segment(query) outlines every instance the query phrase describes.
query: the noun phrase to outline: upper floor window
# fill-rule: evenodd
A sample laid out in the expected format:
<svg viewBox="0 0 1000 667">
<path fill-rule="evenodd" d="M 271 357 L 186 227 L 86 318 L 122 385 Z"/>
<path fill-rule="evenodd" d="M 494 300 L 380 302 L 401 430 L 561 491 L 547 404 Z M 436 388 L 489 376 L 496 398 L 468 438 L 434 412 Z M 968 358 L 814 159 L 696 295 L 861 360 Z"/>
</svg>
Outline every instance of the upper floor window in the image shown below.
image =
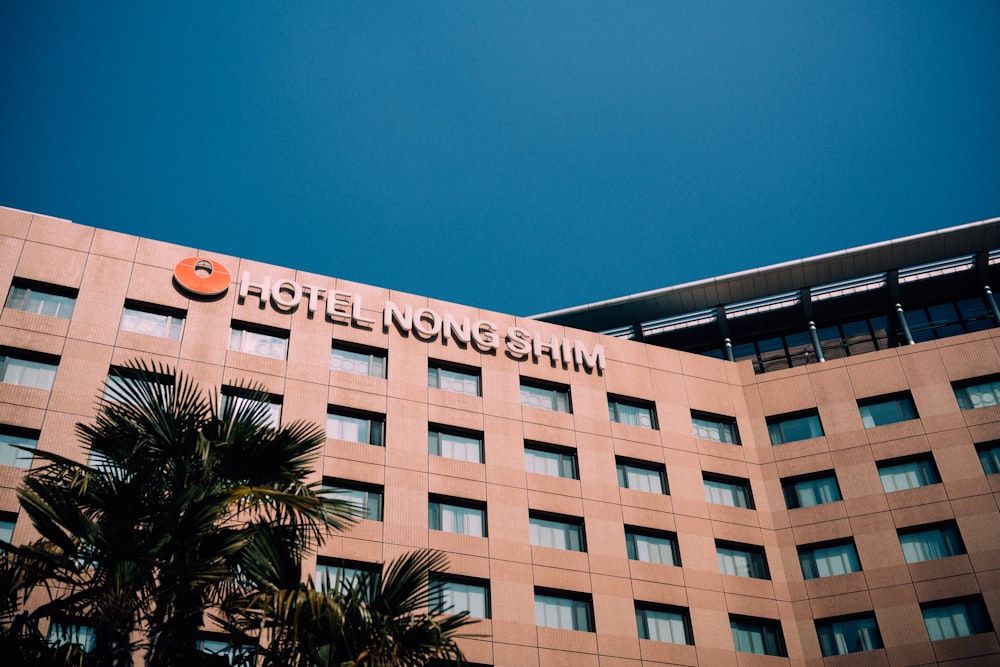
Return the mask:
<svg viewBox="0 0 1000 667">
<path fill-rule="evenodd" d="M 953 522 L 934 526 L 921 526 L 899 530 L 899 539 L 906 563 L 915 563 L 953 556 L 966 553 L 957 527 Z"/>
<path fill-rule="evenodd" d="M 628 460 L 618 459 L 616 463 L 618 482 L 621 488 L 631 489 L 658 494 L 668 494 L 668 489 L 664 468 L 655 464 L 641 463 Z"/>
<path fill-rule="evenodd" d="M 175 311 L 137 303 L 127 302 L 120 323 L 120 330 L 158 337 L 179 340 L 182 334 L 183 326 L 185 318 L 183 312 Z"/>
<path fill-rule="evenodd" d="M 75 303 L 76 290 L 15 279 L 9 291 L 5 305 L 6 308 L 63 319 L 71 319 Z"/>
<path fill-rule="evenodd" d="M 916 419 L 918 415 L 911 396 L 907 394 L 889 398 L 883 397 L 859 402 L 859 409 L 864 427 L 868 428 L 910 420 Z"/>
<path fill-rule="evenodd" d="M 380 586 L 381 570 L 379 566 L 373 564 L 324 559 L 320 558 L 317 562 L 314 584 L 317 589 L 344 592 L 349 589 L 366 588 L 373 592 Z"/>
<path fill-rule="evenodd" d="M 144 372 L 137 369 L 124 367 L 111 367 L 104 388 L 102 396 L 105 401 L 133 405 L 139 405 L 149 402 L 161 405 L 165 405 L 167 401 L 167 393 L 173 382 L 173 377 L 149 371 Z"/>
<path fill-rule="evenodd" d="M 196 639 L 196 651 L 221 658 L 231 667 L 245 667 L 256 664 L 256 646 L 251 643 L 242 643 L 234 642 L 228 639 L 220 639 L 204 637 Z"/>
<path fill-rule="evenodd" d="M 442 365 L 432 361 L 428 368 L 428 386 L 446 391 L 473 396 L 481 396 L 481 385 L 479 372 L 471 369 L 460 369 L 456 367 Z"/>
<path fill-rule="evenodd" d="M 549 385 L 522 380 L 520 386 L 520 399 L 523 406 L 539 408 L 560 412 L 571 413 L 571 408 L 569 390 L 565 386 L 555 385 Z"/>
<path fill-rule="evenodd" d="M 740 441 L 735 419 L 706 413 L 692 413 L 692 422 L 694 437 L 697 438 L 726 444 L 739 445 Z"/>
<path fill-rule="evenodd" d="M 328 438 L 343 440 L 363 444 L 383 446 L 384 442 L 384 416 L 361 412 L 330 408 L 327 415 L 326 433 Z"/>
<path fill-rule="evenodd" d="M 381 487 L 348 481 L 332 480 L 325 479 L 323 488 L 320 497 L 343 501 L 353 506 L 360 518 L 372 521 L 383 521 L 383 492 Z"/>
<path fill-rule="evenodd" d="M 268 333 L 250 328 L 246 325 L 234 322 L 231 329 L 229 349 L 235 351 L 243 352 L 260 356 L 283 360 L 287 359 L 288 333 L 283 331 L 282 334 Z"/>
<path fill-rule="evenodd" d="M 276 396 L 269 396 L 267 400 L 261 400 L 256 392 L 249 392 L 239 387 L 223 386 L 221 397 L 223 414 L 228 414 L 232 411 L 240 411 L 245 414 L 252 413 L 265 419 L 268 426 L 276 429 L 280 427 L 282 406 L 281 398 Z"/>
<path fill-rule="evenodd" d="M 16 514 L 6 513 L 0 513 L 0 541 L 12 543 L 14 530 L 16 523 Z"/>
<path fill-rule="evenodd" d="M 428 432 L 428 450 L 430 455 L 475 463 L 483 463 L 483 439 L 481 435 L 463 434 L 435 427 Z"/>
<path fill-rule="evenodd" d="M 749 617 L 739 617 L 731 616 L 731 630 L 735 650 L 741 652 L 777 656 L 787 656 L 782 630 L 779 622 L 775 620 Z"/>
<path fill-rule="evenodd" d="M 626 526 L 625 536 L 628 558 L 632 560 L 657 564 L 675 566 L 680 566 L 680 557 L 676 537 L 671 534 L 634 528 Z"/>
<path fill-rule="evenodd" d="M 593 615 L 591 603 L 588 597 L 579 596 L 557 592 L 541 592 L 536 589 L 535 598 L 536 625 L 544 627 L 593 632 L 594 628 Z"/>
<path fill-rule="evenodd" d="M 569 479 L 579 479 L 576 453 L 572 450 L 546 445 L 531 443 L 526 443 L 524 450 L 526 471 L 555 477 L 561 477 Z"/>
<path fill-rule="evenodd" d="M 331 347 L 330 369 L 360 375 L 381 378 L 386 378 L 386 356 L 385 351 L 357 346 L 350 346 L 337 342 Z"/>
<path fill-rule="evenodd" d="M 749 509 L 755 509 L 749 481 L 745 479 L 705 474 L 703 479 L 707 502 L 726 506 Z"/>
<path fill-rule="evenodd" d="M 490 599 L 488 583 L 477 580 L 458 579 L 441 575 L 431 575 L 430 582 L 430 610 L 435 613 L 446 613 L 455 614 L 467 612 L 470 617 L 490 619 Z"/>
<path fill-rule="evenodd" d="M 905 460 L 895 460 L 877 463 L 878 472 L 884 491 L 887 493 L 940 483 L 941 480 L 931 455 L 928 454 Z"/>
<path fill-rule="evenodd" d="M 429 529 L 434 530 L 478 537 L 486 537 L 486 510 L 481 504 L 468 501 L 457 501 L 449 499 L 439 499 L 431 497 L 428 507 Z"/>
<path fill-rule="evenodd" d="M 993 442 L 980 444 L 976 447 L 980 462 L 985 474 L 993 474 L 1000 473 L 1000 442 Z"/>
<path fill-rule="evenodd" d="M 770 576 L 763 548 L 758 546 L 732 543 L 717 542 L 717 559 L 720 572 L 724 574 L 760 579 L 770 579 Z"/>
<path fill-rule="evenodd" d="M 772 446 L 776 445 L 824 436 L 824 432 L 818 414 L 814 411 L 810 413 L 771 417 L 767 419 L 768 430 Z"/>
<path fill-rule="evenodd" d="M 0 465 L 12 466 L 22 468 L 30 468 L 33 458 L 32 454 L 16 447 L 35 449 L 38 443 L 38 432 L 11 426 L 0 425 Z"/>
<path fill-rule="evenodd" d="M 612 422 L 635 426 L 647 429 L 658 429 L 655 410 L 651 405 L 645 405 L 632 401 L 613 399 L 608 400 L 609 416 Z"/>
<path fill-rule="evenodd" d="M 972 381 L 972 383 L 961 383 L 953 385 L 953 391 L 959 406 L 963 410 L 975 409 L 994 406 L 1000 403 L 1000 379 L 986 381 Z"/>
<path fill-rule="evenodd" d="M 0 382 L 21 386 L 49 390 L 53 387 L 57 364 L 28 359 L 18 356 L 9 356 L 6 350 L 0 349 Z"/>
<path fill-rule="evenodd" d="M 793 509 L 840 501 L 842 497 L 837 480 L 833 471 L 806 476 L 781 479 L 783 492 L 788 509 Z"/>
<path fill-rule="evenodd" d="M 980 597 L 961 600 L 942 601 L 920 605 L 927 632 L 931 641 L 970 636 L 976 634 L 991 632 L 993 628 L 987 611 Z"/>
<path fill-rule="evenodd" d="M 54 647 L 73 645 L 77 646 L 83 653 L 88 654 L 92 652 L 96 641 L 96 633 L 94 628 L 86 625 L 51 622 L 47 636 L 47 643 Z"/>
<path fill-rule="evenodd" d="M 583 523 L 580 519 L 530 513 L 529 517 L 530 531 L 530 541 L 532 545 L 581 552 L 586 551 Z"/>
<path fill-rule="evenodd" d="M 638 635 L 642 639 L 681 644 L 693 644 L 693 635 L 691 630 L 690 617 L 687 610 L 664 606 L 641 603 L 637 602 L 635 608 L 636 620 Z"/>
<path fill-rule="evenodd" d="M 799 547 L 798 554 L 804 579 L 813 579 L 834 576 L 861 571 L 861 566 L 855 546 L 850 540 L 845 542 L 827 543 Z"/>
<path fill-rule="evenodd" d="M 835 618 L 816 621 L 817 634 L 820 644 L 821 652 L 824 657 L 880 649 L 883 645 L 874 614 L 868 614 L 844 618 Z"/>
</svg>

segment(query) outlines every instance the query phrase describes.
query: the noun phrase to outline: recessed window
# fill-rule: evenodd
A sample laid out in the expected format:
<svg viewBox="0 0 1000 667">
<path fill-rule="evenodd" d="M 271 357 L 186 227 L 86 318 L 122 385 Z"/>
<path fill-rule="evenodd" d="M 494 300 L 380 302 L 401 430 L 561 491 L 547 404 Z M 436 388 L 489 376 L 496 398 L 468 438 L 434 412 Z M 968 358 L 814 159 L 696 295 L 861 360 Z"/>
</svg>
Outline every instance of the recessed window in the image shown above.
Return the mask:
<svg viewBox="0 0 1000 667">
<path fill-rule="evenodd" d="M 763 547 L 742 544 L 717 542 L 717 557 L 720 573 L 737 576 L 760 579 L 770 579 L 769 573 Z"/>
<path fill-rule="evenodd" d="M 0 465 L 10 466 L 29 469 L 33 459 L 32 453 L 17 448 L 22 447 L 33 449 L 37 448 L 39 433 L 35 431 L 6 425 L 0 425 Z"/>
<path fill-rule="evenodd" d="M 695 438 L 727 444 L 739 445 L 740 441 L 735 419 L 706 413 L 692 413 L 692 419 L 693 433 Z"/>
<path fill-rule="evenodd" d="M 104 387 L 102 396 L 105 401 L 130 405 L 140 405 L 146 403 L 165 405 L 167 401 L 167 394 L 173 383 L 173 377 L 149 371 L 143 371 L 134 368 L 116 367 L 111 367 Z"/>
<path fill-rule="evenodd" d="M 96 633 L 94 628 L 87 625 L 51 622 L 46 641 L 50 646 L 57 647 L 70 645 L 78 647 L 83 653 L 88 654 L 92 652 L 95 644 Z"/>
<path fill-rule="evenodd" d="M 433 427 L 428 433 L 428 450 L 430 455 L 475 463 L 483 463 L 483 438 L 481 434 L 461 433 L 437 427 Z"/>
<path fill-rule="evenodd" d="M 0 382 L 26 387 L 49 390 L 53 387 L 57 364 L 44 361 L 28 359 L 21 356 L 11 356 L 4 350 L 0 350 Z"/>
<path fill-rule="evenodd" d="M 592 606 L 589 599 L 581 596 L 571 596 L 555 592 L 541 592 L 535 591 L 535 601 L 536 625 L 544 627 L 581 631 L 594 632 Z"/>
<path fill-rule="evenodd" d="M 899 538 L 906 563 L 915 563 L 943 558 L 966 553 L 957 526 L 952 522 L 934 526 L 923 526 L 904 529 L 899 531 Z"/>
<path fill-rule="evenodd" d="M 658 429 L 654 406 L 630 400 L 609 398 L 608 404 L 609 410 L 609 416 L 612 422 L 648 429 Z"/>
<path fill-rule="evenodd" d="M 767 418 L 768 430 L 772 445 L 783 444 L 813 438 L 822 437 L 824 432 L 817 412 Z"/>
<path fill-rule="evenodd" d="M 317 562 L 314 586 L 319 590 L 324 590 L 344 592 L 352 588 L 365 587 L 372 593 L 380 587 L 381 568 L 375 564 L 319 558 Z"/>
<path fill-rule="evenodd" d="M 428 386 L 446 391 L 473 396 L 481 396 L 481 384 L 478 370 L 446 366 L 431 362 L 428 367 Z"/>
<path fill-rule="evenodd" d="M 680 566 L 680 556 L 676 536 L 672 534 L 630 527 L 626 526 L 625 536 L 628 558 L 635 561 L 674 566 Z"/>
<path fill-rule="evenodd" d="M 896 397 L 873 399 L 859 403 L 859 409 L 864 427 L 868 428 L 916 419 L 918 415 L 912 399 L 909 395 L 901 395 Z"/>
<path fill-rule="evenodd" d="M 250 354 L 282 360 L 287 359 L 288 332 L 271 333 L 249 328 L 245 325 L 234 322 L 231 329 L 229 349 Z"/>
<path fill-rule="evenodd" d="M 874 614 L 866 614 L 858 616 L 820 620 L 816 621 L 817 634 L 823 657 L 881 649 L 883 645 Z"/>
<path fill-rule="evenodd" d="M 379 378 L 386 378 L 386 355 L 384 350 L 379 350 L 357 346 L 349 346 L 335 341 L 331 349 L 330 366 L 331 370 Z"/>
<path fill-rule="evenodd" d="M 787 478 L 782 480 L 782 488 L 788 509 L 803 508 L 842 500 L 841 494 L 837 480 L 833 471 L 808 476 Z"/>
<path fill-rule="evenodd" d="M 638 635 L 642 639 L 672 643 L 690 645 L 694 643 L 688 610 L 636 602 L 635 610 Z"/>
<path fill-rule="evenodd" d="M 550 476 L 571 479 L 579 479 L 576 452 L 573 450 L 535 443 L 526 443 L 524 450 L 526 471 Z"/>
<path fill-rule="evenodd" d="M 802 546 L 798 549 L 799 560 L 803 575 L 806 580 L 840 575 L 861 571 L 861 566 L 855 546 L 850 540 L 841 542 L 827 543 Z"/>
<path fill-rule="evenodd" d="M 245 414 L 254 416 L 254 421 L 265 420 L 266 424 L 272 428 L 278 429 L 281 422 L 282 400 L 280 396 L 269 395 L 266 400 L 261 400 L 261 395 L 257 392 L 253 392 L 239 387 L 223 386 L 221 395 L 222 414 L 226 415 L 237 410 Z"/>
<path fill-rule="evenodd" d="M 488 583 L 477 580 L 458 579 L 441 575 L 431 575 L 430 582 L 430 600 L 429 607 L 431 612 L 455 614 L 466 612 L 470 617 L 490 619 L 490 599 Z"/>
<path fill-rule="evenodd" d="M 754 509 L 754 505 L 749 480 L 739 478 L 705 474 L 703 478 L 706 498 L 709 503 L 748 509 Z"/>
<path fill-rule="evenodd" d="M 941 480 L 931 455 L 927 454 L 922 456 L 906 460 L 896 460 L 877 463 L 878 472 L 883 488 L 886 493 L 920 487 L 940 483 Z"/>
<path fill-rule="evenodd" d="M 381 487 L 348 481 L 325 479 L 320 497 L 337 500 L 348 503 L 354 507 L 359 517 L 366 520 L 375 521 L 383 521 L 383 491 Z"/>
<path fill-rule="evenodd" d="M 120 330 L 157 337 L 177 340 L 181 338 L 185 318 L 182 311 L 175 311 L 137 303 L 127 302 L 120 323 Z"/>
<path fill-rule="evenodd" d="M 581 519 L 541 514 L 529 513 L 530 539 L 531 544 L 535 546 L 582 552 L 586 550 L 583 523 Z"/>
<path fill-rule="evenodd" d="M 981 598 L 977 597 L 968 599 L 937 602 L 920 605 L 927 632 L 931 641 L 963 637 L 993 631 L 988 613 Z"/>
<path fill-rule="evenodd" d="M 383 447 L 384 429 L 385 424 L 383 416 L 367 413 L 330 408 L 327 415 L 326 433 L 328 438 Z"/>
<path fill-rule="evenodd" d="M 994 406 L 1000 403 L 1000 379 L 986 381 L 972 381 L 972 383 L 961 383 L 953 386 L 953 391 L 959 406 L 963 410 L 977 409 Z"/>
<path fill-rule="evenodd" d="M 980 462 L 985 474 L 993 474 L 1000 473 L 1000 442 L 982 443 L 976 447 Z"/>
<path fill-rule="evenodd" d="M 651 493 L 668 494 L 668 489 L 665 472 L 662 466 L 654 464 L 618 459 L 616 464 L 618 481 L 620 488 L 632 489 Z"/>
<path fill-rule="evenodd" d="M 486 537 L 486 511 L 482 504 L 471 501 L 461 501 L 432 497 L 428 505 L 428 520 L 430 529 L 451 533 L 479 537 Z"/>
<path fill-rule="evenodd" d="M 217 656 L 225 660 L 225 664 L 232 666 L 250 665 L 255 664 L 256 652 L 256 645 L 251 643 L 235 643 L 229 639 L 202 637 L 196 640 L 196 650 L 211 656 Z"/>
<path fill-rule="evenodd" d="M 10 513 L 0 513 L 0 541 L 12 543 L 17 515 Z"/>
<path fill-rule="evenodd" d="M 5 305 L 6 308 L 63 319 L 71 319 L 75 304 L 76 290 L 15 279 L 9 291 Z"/>
<path fill-rule="evenodd" d="M 566 413 L 571 413 L 571 408 L 569 390 L 565 386 L 549 385 L 522 380 L 520 386 L 520 399 L 523 406 L 537 408 Z"/>
<path fill-rule="evenodd" d="M 782 630 L 779 622 L 775 620 L 749 617 L 739 617 L 731 616 L 731 628 L 734 647 L 737 652 L 750 653 L 783 657 L 787 655 Z"/>
</svg>

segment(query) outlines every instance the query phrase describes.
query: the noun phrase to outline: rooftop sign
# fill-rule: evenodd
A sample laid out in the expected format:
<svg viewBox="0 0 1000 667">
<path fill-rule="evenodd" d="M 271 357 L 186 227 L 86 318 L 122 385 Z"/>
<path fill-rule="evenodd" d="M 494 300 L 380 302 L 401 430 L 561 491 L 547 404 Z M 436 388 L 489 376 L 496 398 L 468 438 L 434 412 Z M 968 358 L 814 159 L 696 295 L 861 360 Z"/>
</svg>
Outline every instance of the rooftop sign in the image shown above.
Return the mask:
<svg viewBox="0 0 1000 667">
<path fill-rule="evenodd" d="M 470 346 L 482 353 L 492 353 L 502 349 L 514 360 L 538 359 L 545 356 L 566 368 L 603 371 L 607 365 L 603 345 L 596 344 L 590 350 L 583 341 L 534 332 L 519 326 L 511 326 L 502 331 L 498 324 L 490 320 L 461 318 L 426 307 L 401 306 L 387 299 L 382 306 L 381 326 L 384 332 L 394 329 L 403 335 L 411 335 L 422 342 L 447 341 L 452 340 L 464 346 Z M 250 298 L 257 298 L 262 305 L 269 305 L 278 312 L 291 314 L 304 305 L 310 316 L 321 310 L 329 321 L 371 330 L 379 322 L 364 315 L 361 295 L 283 279 L 272 281 L 269 275 L 255 281 L 247 270 L 240 275 L 238 299 L 241 303 Z M 227 292 L 231 279 L 231 273 L 217 261 L 194 257 L 182 260 L 175 268 L 174 277 L 181 289 L 195 296 L 217 296 Z"/>
</svg>

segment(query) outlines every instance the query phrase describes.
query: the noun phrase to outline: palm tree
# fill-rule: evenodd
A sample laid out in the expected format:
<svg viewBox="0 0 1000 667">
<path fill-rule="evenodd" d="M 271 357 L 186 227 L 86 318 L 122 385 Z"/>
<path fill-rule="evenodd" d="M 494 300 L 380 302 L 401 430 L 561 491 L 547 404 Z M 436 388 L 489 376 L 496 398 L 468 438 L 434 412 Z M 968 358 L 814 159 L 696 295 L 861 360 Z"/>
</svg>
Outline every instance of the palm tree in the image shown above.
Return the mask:
<svg viewBox="0 0 1000 667">
<path fill-rule="evenodd" d="M 230 602 L 224 609 L 228 626 L 241 631 L 268 631 L 271 640 L 263 650 L 262 667 L 421 667 L 436 659 L 446 659 L 461 664 L 465 659 L 457 643 L 460 629 L 476 621 L 465 612 L 453 614 L 429 610 L 439 592 L 429 575 L 447 569 L 447 558 L 439 552 L 423 550 L 409 553 L 390 563 L 384 571 L 363 572 L 334 581 L 321 581 L 317 589 L 312 580 L 302 585 L 297 571 L 282 570 L 280 565 L 257 573 L 287 584 L 284 588 L 275 587 Z"/>
<path fill-rule="evenodd" d="M 207 610 L 254 585 L 246 573 L 263 551 L 280 555 L 283 560 L 298 563 L 321 543 L 328 530 L 345 528 L 355 512 L 347 503 L 322 497 L 316 485 L 307 483 L 326 436 L 319 426 L 298 422 L 276 429 L 271 426 L 266 392 L 259 386 L 240 386 L 241 400 L 221 401 L 207 394 L 184 375 L 166 367 L 131 361 L 106 387 L 95 423 L 76 427 L 91 456 L 87 466 L 41 450 L 35 453 L 49 462 L 28 474 L 17 496 L 42 537 L 42 545 L 55 555 L 48 562 L 61 573 L 65 590 L 59 600 L 59 612 L 85 618 L 95 631 L 95 651 L 106 665 L 129 667 L 136 648 L 144 649 L 148 667 L 198 664 L 201 658 L 194 647 Z"/>
</svg>

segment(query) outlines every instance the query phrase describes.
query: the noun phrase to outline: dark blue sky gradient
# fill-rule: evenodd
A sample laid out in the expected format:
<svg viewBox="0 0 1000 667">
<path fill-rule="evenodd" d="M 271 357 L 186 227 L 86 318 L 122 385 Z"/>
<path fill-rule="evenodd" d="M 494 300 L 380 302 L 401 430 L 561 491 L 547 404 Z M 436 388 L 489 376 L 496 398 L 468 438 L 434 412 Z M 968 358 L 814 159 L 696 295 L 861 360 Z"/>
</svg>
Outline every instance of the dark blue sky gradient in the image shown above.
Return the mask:
<svg viewBox="0 0 1000 667">
<path fill-rule="evenodd" d="M 0 204 L 136 234 L 515 314 L 543 312 L 1000 215 L 1000 2 L 993 0 L 646 2 L 275 2 L 65 3 L 0 1 Z"/>
</svg>

